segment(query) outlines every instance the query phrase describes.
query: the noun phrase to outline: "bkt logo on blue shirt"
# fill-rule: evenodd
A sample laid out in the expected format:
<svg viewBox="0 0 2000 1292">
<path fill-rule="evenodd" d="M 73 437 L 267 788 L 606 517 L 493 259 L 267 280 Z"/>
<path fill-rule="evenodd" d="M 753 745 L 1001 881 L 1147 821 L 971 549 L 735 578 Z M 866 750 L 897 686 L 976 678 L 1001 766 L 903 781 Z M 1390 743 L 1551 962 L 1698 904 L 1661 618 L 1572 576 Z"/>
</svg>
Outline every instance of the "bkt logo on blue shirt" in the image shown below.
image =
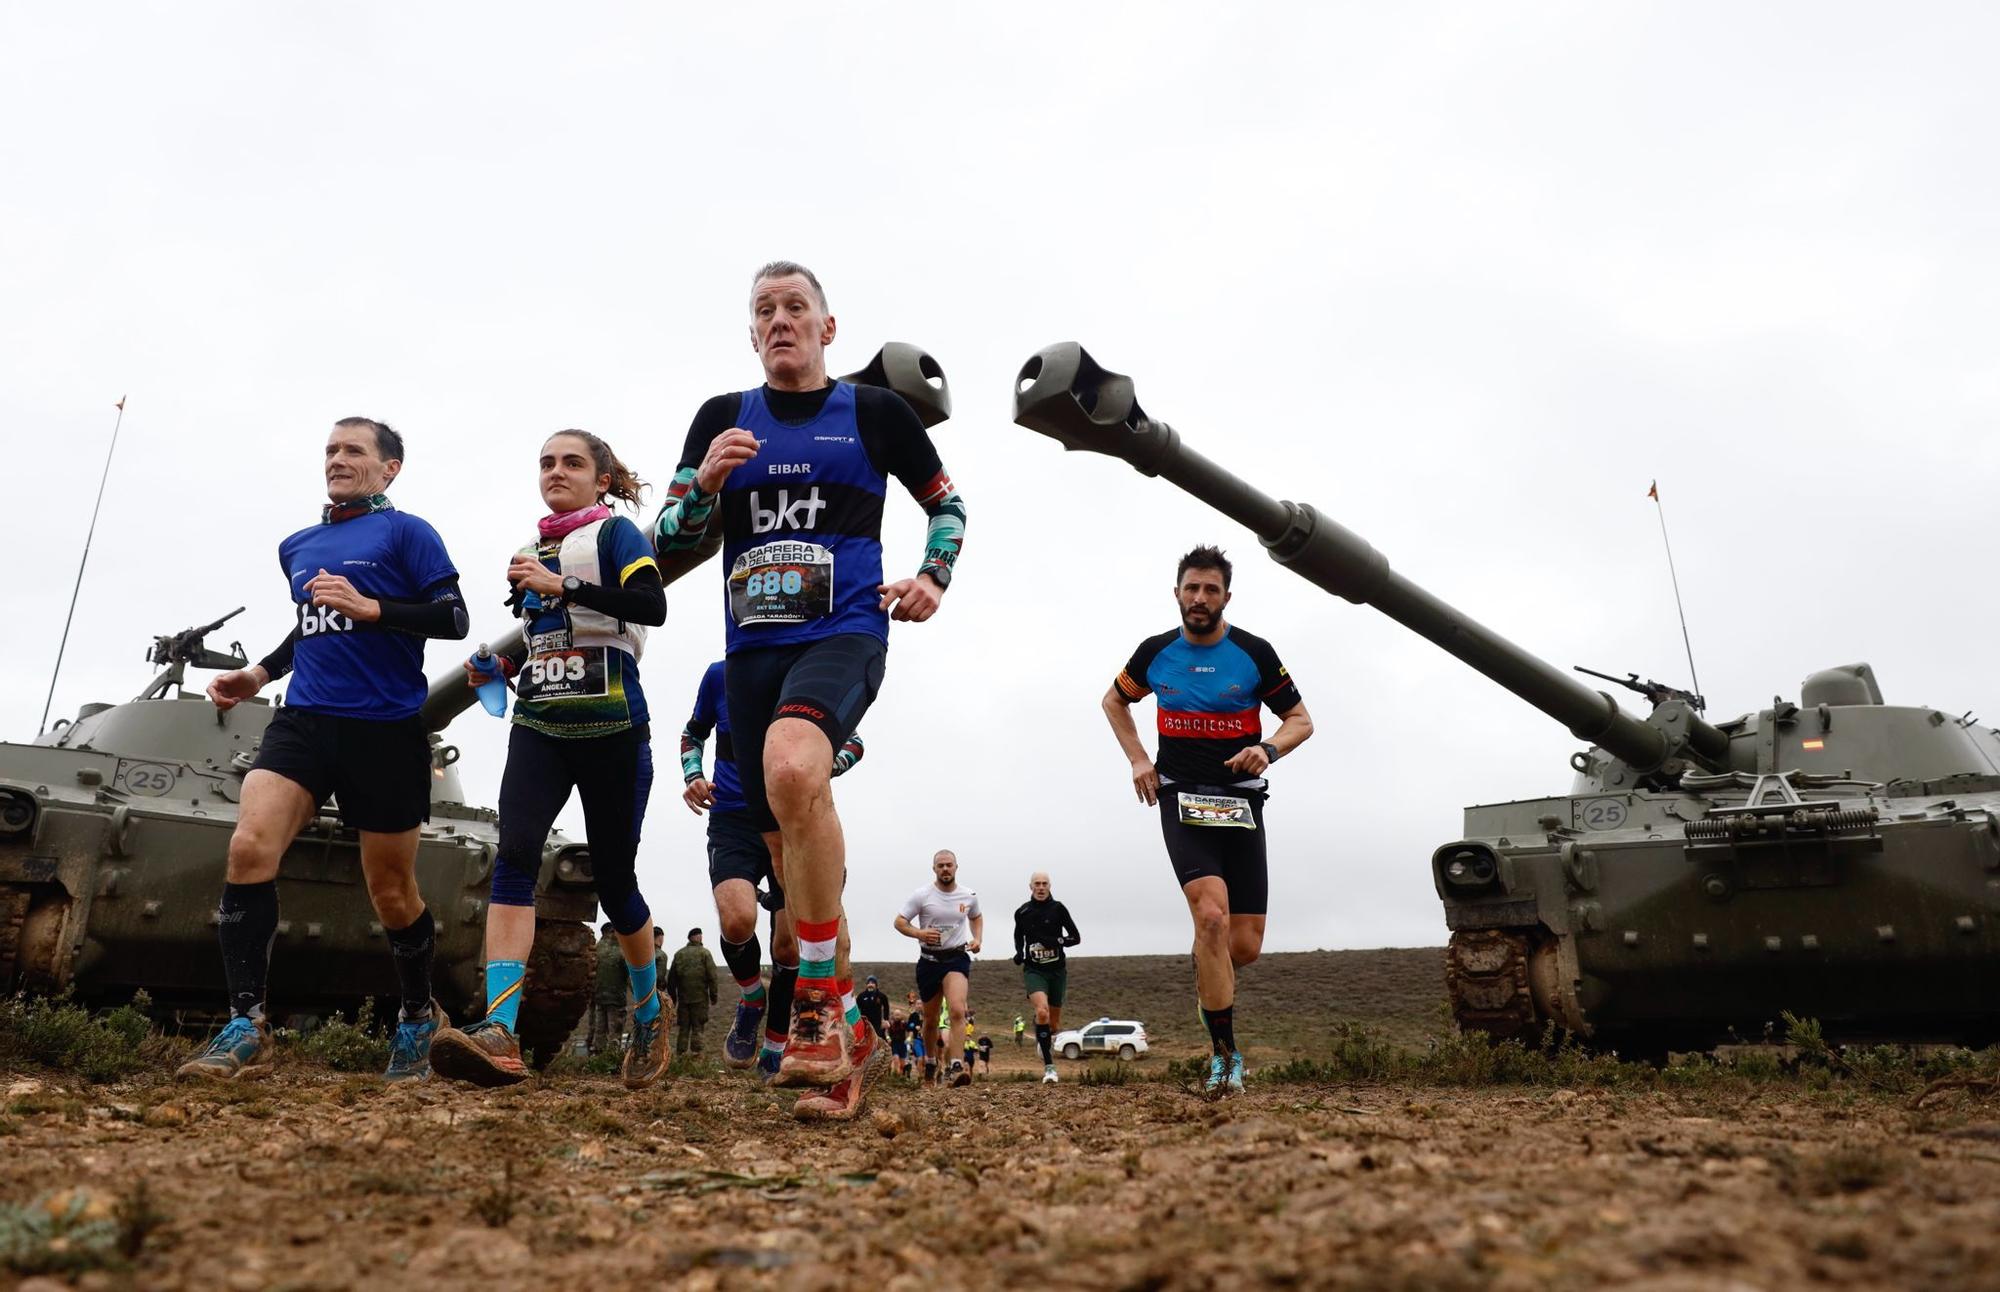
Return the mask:
<svg viewBox="0 0 2000 1292">
<path fill-rule="evenodd" d="M 355 627 L 354 621 L 331 607 L 302 604 L 298 606 L 302 638 L 329 632 L 353 632 Z"/>
<path fill-rule="evenodd" d="M 749 500 L 752 532 L 761 534 L 778 529 L 807 530 L 815 528 L 818 514 L 827 505 L 816 485 L 806 493 L 794 500 L 787 489 L 777 489 L 775 506 L 767 508 L 762 501 L 763 491 L 752 490 Z"/>
</svg>

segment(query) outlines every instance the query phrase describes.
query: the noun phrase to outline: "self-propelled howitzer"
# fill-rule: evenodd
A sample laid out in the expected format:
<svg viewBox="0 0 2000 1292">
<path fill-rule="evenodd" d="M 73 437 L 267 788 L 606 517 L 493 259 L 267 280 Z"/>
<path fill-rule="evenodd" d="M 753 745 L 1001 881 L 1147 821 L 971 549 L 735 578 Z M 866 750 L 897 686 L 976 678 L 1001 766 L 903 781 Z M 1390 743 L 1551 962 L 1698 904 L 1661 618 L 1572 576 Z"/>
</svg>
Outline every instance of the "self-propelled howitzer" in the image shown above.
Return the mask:
<svg viewBox="0 0 2000 1292">
<path fill-rule="evenodd" d="M 1107 454 L 1172 483 L 1251 529 L 1275 559 L 1327 591 L 1390 616 L 1544 712 L 1592 747 L 1573 756 L 1569 794 L 1466 809 L 1466 835 L 1432 854 L 1432 875 L 1451 933 L 1446 984 L 1459 1024 L 1504 1036 L 1539 1036 L 1551 1023 L 1599 1043 L 1647 1053 L 1759 1035 L 1785 1011 L 1818 1018 L 1835 1034 L 1986 1042 L 2000 1024 L 2000 732 L 1935 709 L 1886 705 L 1868 664 L 1827 669 L 1806 679 L 1798 700 L 1714 724 L 1684 694 L 1667 687 L 1643 720 L 1401 577 L 1370 544 L 1307 505 L 1272 499 L 1188 448 L 1173 429 L 1142 412 L 1129 378 L 1105 369 L 1069 342 L 1032 356 L 1016 381 L 1016 421 L 1071 448 Z"/>
</svg>

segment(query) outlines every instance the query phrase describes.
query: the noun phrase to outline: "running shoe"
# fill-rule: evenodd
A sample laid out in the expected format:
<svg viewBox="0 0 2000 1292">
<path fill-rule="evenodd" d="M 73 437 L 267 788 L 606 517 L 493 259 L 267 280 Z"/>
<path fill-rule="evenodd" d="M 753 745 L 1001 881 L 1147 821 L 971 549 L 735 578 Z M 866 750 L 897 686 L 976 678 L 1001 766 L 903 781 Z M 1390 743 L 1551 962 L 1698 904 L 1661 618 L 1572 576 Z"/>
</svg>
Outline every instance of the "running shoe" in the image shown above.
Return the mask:
<svg viewBox="0 0 2000 1292">
<path fill-rule="evenodd" d="M 819 989 L 799 988 L 795 994 L 788 1036 L 775 1085 L 832 1085 L 843 1081 L 854 1068 L 854 1040 L 846 1024 L 838 995 Z"/>
<path fill-rule="evenodd" d="M 449 1027 L 440 1028 L 431 1040 L 430 1059 L 433 1070 L 445 1078 L 488 1088 L 508 1086 L 526 1080 L 529 1074 L 523 1059 L 519 1041 L 503 1021 L 489 1018 L 462 1030 Z"/>
<path fill-rule="evenodd" d="M 1059 1077 L 1057 1069 L 1052 1063 L 1045 1066 L 1042 1082 L 1045 1084 L 1054 1084 L 1059 1082 Z"/>
<path fill-rule="evenodd" d="M 673 1021 L 673 1012 L 663 1007 L 668 1003 L 663 1000 L 661 1012 L 650 1022 L 633 1021 L 630 1040 L 621 1064 L 621 1079 L 626 1088 L 636 1090 L 648 1088 L 656 1084 L 665 1073 L 673 1055 L 665 1033 Z"/>
<path fill-rule="evenodd" d="M 724 1040 L 724 1060 L 727 1067 L 740 1070 L 749 1068 L 757 1063 L 762 1036 L 762 1024 L 765 1014 L 765 1004 L 739 1001 L 732 1026 Z"/>
<path fill-rule="evenodd" d="M 1225 1079 L 1226 1093 L 1239 1094 L 1244 1091 L 1244 1061 L 1241 1052 L 1236 1052 L 1231 1055 Z"/>
<path fill-rule="evenodd" d="M 421 1020 L 399 1022 L 391 1041 L 390 1056 L 384 1079 L 392 1083 L 408 1080 L 421 1080 L 427 1078 L 431 1071 L 429 1056 L 431 1044 L 437 1032 L 450 1026 L 448 1016 L 433 999 L 429 1015 Z"/>
<path fill-rule="evenodd" d="M 231 1018 L 200 1054 L 177 1069 L 177 1076 L 223 1081 L 261 1077 L 269 1072 L 275 1043 L 268 1023 L 262 1018 L 254 1019 L 239 1015 Z"/>
<path fill-rule="evenodd" d="M 1212 1057 L 1207 1077 L 1203 1089 L 1204 1094 L 1210 1096 L 1220 1096 L 1225 1090 L 1228 1068 L 1228 1062 L 1222 1055 L 1218 1054 Z"/>
<path fill-rule="evenodd" d="M 971 1085 L 973 1078 L 971 1072 L 961 1063 L 956 1061 L 952 1064 L 950 1085 L 955 1088 Z"/>
<path fill-rule="evenodd" d="M 755 1062 L 760 1082 L 767 1086 L 775 1083 L 780 1068 L 781 1052 L 766 1049 L 760 1052 Z"/>
<path fill-rule="evenodd" d="M 862 1108 L 868 1090 L 888 1068 L 887 1046 L 874 1036 L 871 1029 L 862 1029 L 865 1033 L 853 1054 L 853 1068 L 848 1076 L 828 1090 L 807 1092 L 794 1104 L 793 1115 L 800 1120 L 852 1120 Z"/>
</svg>

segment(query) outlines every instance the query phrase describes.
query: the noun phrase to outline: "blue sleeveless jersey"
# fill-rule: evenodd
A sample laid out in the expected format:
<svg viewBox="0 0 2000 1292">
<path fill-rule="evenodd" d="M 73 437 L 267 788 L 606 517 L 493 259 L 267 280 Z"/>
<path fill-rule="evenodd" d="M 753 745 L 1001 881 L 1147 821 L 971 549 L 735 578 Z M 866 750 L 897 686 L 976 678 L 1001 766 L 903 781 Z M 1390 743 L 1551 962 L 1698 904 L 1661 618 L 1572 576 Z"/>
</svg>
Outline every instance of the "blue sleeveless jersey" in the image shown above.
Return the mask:
<svg viewBox="0 0 2000 1292">
<path fill-rule="evenodd" d="M 839 634 L 866 633 L 887 641 L 888 617 L 879 607 L 882 564 L 880 533 L 887 479 L 869 459 L 857 426 L 854 386 L 838 382 L 817 416 L 802 425 L 786 425 L 770 413 L 762 388 L 742 392 L 738 425 L 758 437 L 759 456 L 730 473 L 718 499 L 727 538 L 724 549 L 727 652 L 808 642 Z"/>
</svg>

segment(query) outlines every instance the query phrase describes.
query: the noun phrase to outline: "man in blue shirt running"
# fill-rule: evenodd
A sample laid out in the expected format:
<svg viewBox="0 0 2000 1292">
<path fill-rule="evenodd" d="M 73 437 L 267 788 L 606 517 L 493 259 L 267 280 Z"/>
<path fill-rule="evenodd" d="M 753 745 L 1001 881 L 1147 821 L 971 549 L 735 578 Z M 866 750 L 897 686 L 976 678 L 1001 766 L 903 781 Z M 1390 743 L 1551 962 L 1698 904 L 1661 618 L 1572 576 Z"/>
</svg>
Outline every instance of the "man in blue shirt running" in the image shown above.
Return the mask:
<svg viewBox="0 0 2000 1292">
<path fill-rule="evenodd" d="M 430 996 L 435 923 L 416 886 L 415 865 L 421 824 L 428 819 L 432 771 L 429 739 L 419 712 L 428 690 L 423 667 L 424 638 L 465 638 L 469 626 L 452 561 L 431 525 L 392 506 L 385 493 L 403 467 L 403 438 L 385 423 L 355 416 L 335 423 L 324 448 L 327 501 L 320 522 L 285 538 L 278 547 L 298 620 L 285 641 L 259 664 L 214 677 L 207 695 L 225 712 L 287 673 L 295 674 L 284 705 L 273 714 L 244 783 L 217 917 L 232 1018 L 201 1054 L 178 1069 L 181 1076 L 227 1080 L 268 1070 L 273 1047 L 264 998 L 277 922 L 280 857 L 331 796 L 337 798 L 342 822 L 358 833 L 363 877 L 394 957 L 401 1007 L 386 1077 L 393 1081 L 427 1075 L 430 1039 L 445 1019 Z"/>
<path fill-rule="evenodd" d="M 1198 1002 L 1214 1050 L 1206 1090 L 1211 1096 L 1242 1091 L 1243 1060 L 1232 1031 L 1236 973 L 1260 955 L 1268 906 L 1264 807 L 1268 767 L 1312 735 L 1312 722 L 1295 685 L 1270 643 L 1224 621 L 1233 567 L 1221 550 L 1204 545 L 1180 558 L 1175 593 L 1181 627 L 1143 641 L 1102 699 L 1102 707 L 1131 766 L 1135 792 L 1141 803 L 1158 808 L 1167 850 L 1194 921 Z M 1149 693 L 1157 695 L 1159 765 L 1145 755 L 1130 708 Z M 1282 721 L 1267 741 L 1261 732 L 1260 706 L 1269 707 Z"/>
</svg>

